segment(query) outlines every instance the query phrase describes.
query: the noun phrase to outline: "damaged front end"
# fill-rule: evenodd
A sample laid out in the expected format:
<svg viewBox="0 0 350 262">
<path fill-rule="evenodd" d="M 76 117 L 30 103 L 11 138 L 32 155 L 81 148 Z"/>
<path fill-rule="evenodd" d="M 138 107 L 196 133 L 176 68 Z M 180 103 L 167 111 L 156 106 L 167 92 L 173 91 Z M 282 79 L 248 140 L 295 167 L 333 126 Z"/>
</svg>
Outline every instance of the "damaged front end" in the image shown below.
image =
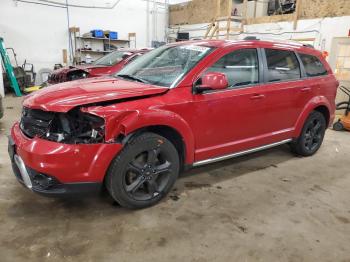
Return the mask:
<svg viewBox="0 0 350 262">
<path fill-rule="evenodd" d="M 89 71 L 87 70 L 79 69 L 72 67 L 68 68 L 70 69 L 62 69 L 56 72 L 56 71 L 51 74 L 48 80 L 49 83 L 51 84 L 55 84 L 82 79 L 88 78 L 89 76 Z"/>
<path fill-rule="evenodd" d="M 103 143 L 105 140 L 105 120 L 102 118 L 82 111 L 79 107 L 72 110 L 66 113 L 50 112 L 36 109 L 32 109 L 24 107 L 23 109 L 22 116 L 20 123 L 20 128 L 25 135 L 30 138 L 39 137 L 39 138 L 55 142 L 67 144 L 94 144 Z"/>
</svg>

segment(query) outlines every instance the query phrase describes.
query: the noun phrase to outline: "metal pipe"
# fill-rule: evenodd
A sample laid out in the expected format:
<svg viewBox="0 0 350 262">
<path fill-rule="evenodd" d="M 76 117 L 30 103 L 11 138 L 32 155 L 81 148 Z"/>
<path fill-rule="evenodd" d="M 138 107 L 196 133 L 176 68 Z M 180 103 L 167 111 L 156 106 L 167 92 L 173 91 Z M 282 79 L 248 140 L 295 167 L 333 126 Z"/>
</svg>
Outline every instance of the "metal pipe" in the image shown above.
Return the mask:
<svg viewBox="0 0 350 262">
<path fill-rule="evenodd" d="M 117 0 L 111 7 L 97 6 L 78 5 L 73 4 L 69 4 L 69 7 L 86 8 L 97 9 L 114 9 L 115 7 L 121 0 Z M 50 0 L 38 0 L 38 1 L 46 3 L 55 4 L 55 5 L 66 6 L 62 3 Z"/>
<path fill-rule="evenodd" d="M 152 37 L 151 41 L 152 39 L 153 41 L 157 39 L 155 39 L 156 37 L 156 0 L 153 0 L 153 9 L 152 13 L 153 15 L 152 20 L 153 26 Z"/>
<path fill-rule="evenodd" d="M 68 0 L 66 0 L 66 9 L 67 19 L 68 33 L 69 49 L 69 55 L 70 61 L 72 61 L 73 53 L 73 47 L 70 31 L 70 26 L 69 9 Z"/>
<path fill-rule="evenodd" d="M 170 19 L 169 10 L 169 0 L 165 0 L 165 30 L 164 41 L 167 42 L 168 38 L 170 22 L 169 19 Z"/>
<path fill-rule="evenodd" d="M 149 19 L 150 13 L 150 3 L 151 2 L 147 1 L 146 10 L 146 42 L 147 46 L 150 46 L 150 36 L 149 38 L 150 31 L 149 33 L 150 29 L 150 23 Z"/>
</svg>

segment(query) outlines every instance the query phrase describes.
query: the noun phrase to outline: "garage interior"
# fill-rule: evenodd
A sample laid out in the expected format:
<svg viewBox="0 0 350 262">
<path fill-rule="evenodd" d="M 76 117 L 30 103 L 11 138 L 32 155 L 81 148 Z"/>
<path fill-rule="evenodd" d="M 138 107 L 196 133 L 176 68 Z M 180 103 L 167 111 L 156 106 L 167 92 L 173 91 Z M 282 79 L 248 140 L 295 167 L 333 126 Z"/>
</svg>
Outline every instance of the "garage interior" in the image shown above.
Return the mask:
<svg viewBox="0 0 350 262">
<path fill-rule="evenodd" d="M 88 65 L 116 50 L 146 50 L 181 41 L 221 39 L 231 41 L 252 37 L 297 42 L 312 46 L 325 56 L 341 86 L 350 88 L 350 0 L 259 0 L 255 1 L 241 0 L 137 0 L 89 1 L 75 0 L 3 0 L 0 4 L 0 35 L 8 60 L 1 55 L 0 94 L 2 98 L 3 116 L 0 121 L 0 261 L 295 261 L 350 261 L 350 189 L 350 137 L 348 131 L 327 130 L 322 148 L 313 156 L 304 158 L 294 156 L 286 145 L 192 169 L 182 173 L 170 193 L 157 205 L 142 210 L 131 210 L 120 207 L 105 192 L 93 197 L 60 199 L 43 197 L 24 189 L 15 179 L 8 153 L 8 138 L 11 128 L 21 117 L 23 99 L 30 94 L 46 88 L 55 70 L 84 64 Z M 350 100 L 345 93 L 338 89 L 336 103 Z M 335 121 L 344 114 L 344 110 L 337 110 Z M 15 75 L 11 77 L 7 68 L 9 64 Z"/>
</svg>

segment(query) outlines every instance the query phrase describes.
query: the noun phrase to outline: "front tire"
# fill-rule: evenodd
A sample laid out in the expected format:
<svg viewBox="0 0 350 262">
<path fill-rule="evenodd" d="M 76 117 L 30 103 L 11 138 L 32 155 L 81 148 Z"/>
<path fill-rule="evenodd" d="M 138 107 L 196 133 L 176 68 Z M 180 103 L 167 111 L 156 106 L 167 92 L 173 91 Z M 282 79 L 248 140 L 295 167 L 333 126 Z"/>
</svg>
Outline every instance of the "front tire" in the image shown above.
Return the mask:
<svg viewBox="0 0 350 262">
<path fill-rule="evenodd" d="M 125 146 L 116 158 L 112 162 L 107 174 L 105 182 L 108 190 L 113 199 L 117 201 L 123 207 L 135 209 L 149 207 L 159 202 L 171 189 L 177 179 L 180 167 L 179 156 L 177 150 L 170 141 L 163 137 L 153 133 L 144 133 L 134 138 L 128 143 Z"/>
<path fill-rule="evenodd" d="M 326 127 L 326 122 L 325 118 L 322 113 L 316 111 L 312 111 L 307 119 L 304 124 L 301 134 L 291 145 L 292 151 L 297 154 L 303 156 L 310 156 L 314 154 L 318 151 L 322 144 L 324 138 Z"/>
</svg>

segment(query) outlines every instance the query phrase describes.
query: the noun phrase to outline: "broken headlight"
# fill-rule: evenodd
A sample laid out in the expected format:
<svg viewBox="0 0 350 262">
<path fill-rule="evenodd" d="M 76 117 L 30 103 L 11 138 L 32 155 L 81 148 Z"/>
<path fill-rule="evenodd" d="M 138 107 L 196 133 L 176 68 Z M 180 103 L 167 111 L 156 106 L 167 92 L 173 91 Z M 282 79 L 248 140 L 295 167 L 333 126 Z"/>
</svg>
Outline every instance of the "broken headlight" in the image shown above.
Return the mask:
<svg viewBox="0 0 350 262">
<path fill-rule="evenodd" d="M 103 118 L 90 114 L 81 112 L 79 109 L 66 113 L 57 113 L 51 123 L 50 127 L 45 135 L 45 139 L 56 142 L 71 144 L 91 144 L 100 143 L 104 142 L 105 126 L 105 122 Z"/>
</svg>

